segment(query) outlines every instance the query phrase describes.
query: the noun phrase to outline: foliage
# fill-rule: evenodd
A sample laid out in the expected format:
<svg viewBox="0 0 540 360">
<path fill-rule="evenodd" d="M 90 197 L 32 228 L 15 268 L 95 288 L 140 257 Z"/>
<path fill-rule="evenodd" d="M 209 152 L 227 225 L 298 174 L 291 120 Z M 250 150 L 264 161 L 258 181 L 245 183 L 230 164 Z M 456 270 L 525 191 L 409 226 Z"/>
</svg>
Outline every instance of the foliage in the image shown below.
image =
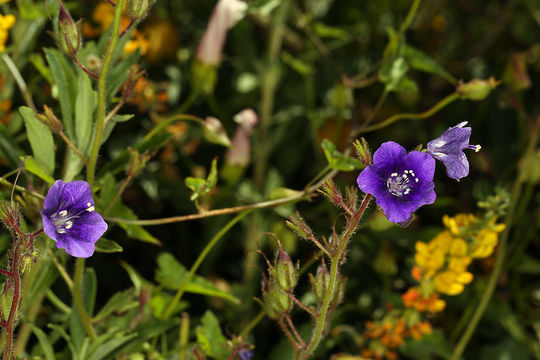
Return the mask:
<svg viewBox="0 0 540 360">
<path fill-rule="evenodd" d="M 540 56 L 538 2 L 527 0 L 468 2 L 405 0 L 386 1 L 324 0 L 206 0 L 18 1 L 0 0 L 0 217 L 5 227 L 0 236 L 0 346 L 4 358 L 85 359 L 410 359 L 540 359 L 540 272 L 539 245 L 540 120 L 537 102 Z M 407 202 L 402 199 L 421 188 L 429 188 L 429 198 Z M 425 174 L 425 187 L 411 183 Z M 99 232 L 87 223 L 100 218 Z M 82 244 L 85 252 L 73 251 L 69 245 Z M 384 152 L 390 142 L 397 151 Z"/>
</svg>

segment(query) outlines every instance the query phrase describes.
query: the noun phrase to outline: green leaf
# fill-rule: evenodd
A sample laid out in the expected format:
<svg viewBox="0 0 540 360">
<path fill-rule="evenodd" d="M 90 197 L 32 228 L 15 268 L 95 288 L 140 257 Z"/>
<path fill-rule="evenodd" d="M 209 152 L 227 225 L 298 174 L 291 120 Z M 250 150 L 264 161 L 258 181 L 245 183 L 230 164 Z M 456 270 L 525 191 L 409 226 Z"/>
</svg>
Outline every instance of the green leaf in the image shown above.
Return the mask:
<svg viewBox="0 0 540 360">
<path fill-rule="evenodd" d="M 58 276 L 58 272 L 56 267 L 53 263 L 50 256 L 47 254 L 42 254 L 40 257 L 39 262 L 33 266 L 33 277 L 31 285 L 29 290 L 25 297 L 29 299 L 38 299 L 42 293 L 44 293 L 54 282 Z M 25 307 L 32 304 L 30 302 L 25 302 Z"/>
<path fill-rule="evenodd" d="M 34 159 L 33 157 L 27 156 L 24 164 L 24 168 L 31 173 L 37 176 L 48 183 L 52 185 L 55 181 L 55 179 L 49 175 L 47 173 Z M 22 160 L 25 157 L 21 157 L 21 162 Z"/>
<path fill-rule="evenodd" d="M 97 290 L 97 277 L 94 268 L 86 268 L 85 271 L 82 286 L 83 291 L 82 292 L 84 304 L 87 309 L 89 315 L 92 316 L 94 309 L 96 300 Z"/>
<path fill-rule="evenodd" d="M 27 131 L 28 138 L 36 161 L 45 171 L 47 175 L 52 175 L 55 167 L 55 149 L 53 136 L 48 126 L 36 118 L 34 111 L 27 107 L 21 107 L 19 110 L 24 120 Z"/>
<path fill-rule="evenodd" d="M 357 159 L 350 157 L 346 156 L 338 151 L 333 143 L 327 139 L 323 139 L 321 145 L 329 165 L 333 169 L 344 171 L 351 171 L 364 168 L 364 164 Z"/>
<path fill-rule="evenodd" d="M 139 302 L 134 299 L 135 293 L 134 288 L 131 288 L 124 291 L 118 292 L 113 295 L 101 309 L 92 321 L 96 322 L 101 321 L 109 315 L 114 312 L 122 313 L 133 308 L 138 306 Z"/>
<path fill-rule="evenodd" d="M 395 86 L 394 91 L 398 92 L 413 93 L 417 93 L 418 91 L 418 87 L 416 83 L 408 77 L 404 76 L 400 80 Z"/>
<path fill-rule="evenodd" d="M 96 248 L 94 249 L 98 252 L 105 253 L 112 253 L 121 252 L 124 250 L 123 249 L 117 242 L 101 237 L 96 244 Z"/>
<path fill-rule="evenodd" d="M 89 76 L 81 71 L 79 73 L 77 84 L 77 93 L 75 103 L 75 133 L 77 141 L 77 146 L 80 152 L 86 156 L 88 156 L 90 152 L 90 145 L 93 138 L 94 137 L 93 124 L 94 111 L 96 106 L 96 94 L 92 89 L 92 84 Z"/>
<path fill-rule="evenodd" d="M 385 91 L 395 91 L 399 83 L 408 71 L 409 67 L 407 63 L 403 57 L 399 57 L 395 59 L 395 60 L 384 65 L 379 72 L 379 77 L 380 81 L 386 85 Z"/>
<path fill-rule="evenodd" d="M 188 177 L 184 180 L 187 187 L 191 189 L 193 193 L 190 198 L 191 202 L 195 200 L 200 196 L 210 193 L 212 189 L 216 186 L 217 182 L 217 158 L 214 158 L 211 165 L 211 168 L 206 180 L 198 178 Z"/>
<path fill-rule="evenodd" d="M 91 360 L 112 359 L 111 355 L 123 345 L 132 339 L 137 337 L 137 333 L 126 333 L 118 334 L 118 331 L 114 331 L 109 337 L 113 337 L 104 341 L 100 341 L 101 336 L 93 343 L 90 349 L 90 356 L 86 359 Z"/>
<path fill-rule="evenodd" d="M 196 333 L 197 341 L 201 349 L 206 355 L 219 359 L 225 359 L 229 356 L 229 352 L 227 349 L 227 341 L 220 328 L 218 320 L 210 310 L 207 310 L 201 320 L 201 325 L 196 328 Z"/>
<path fill-rule="evenodd" d="M 157 257 L 158 266 L 155 277 L 156 281 L 166 288 L 175 290 L 179 290 L 188 274 L 188 270 L 174 258 L 174 256 L 168 253 L 162 253 Z M 223 298 L 232 302 L 239 303 L 239 299 L 228 293 L 215 287 L 213 284 L 202 277 L 194 275 L 189 284 L 185 287 L 184 291 L 203 295 Z"/>
<path fill-rule="evenodd" d="M 23 153 L 21 149 L 14 143 L 13 138 L 6 133 L 4 127 L 0 125 L 0 156 L 6 160 L 9 164 L 11 168 L 18 168 L 20 165 L 20 161 L 19 156 Z"/>
<path fill-rule="evenodd" d="M 445 79 L 454 85 L 456 83 L 456 79 L 440 65 L 433 59 L 418 49 L 408 45 L 405 45 L 402 56 L 406 59 L 409 66 L 417 70 L 437 75 Z"/>
<path fill-rule="evenodd" d="M 99 198 L 99 204 L 101 208 L 107 208 L 116 195 L 117 189 L 116 182 L 113 175 L 111 173 L 107 173 L 102 180 L 102 187 Z M 132 238 L 157 245 L 161 245 L 161 242 L 142 227 L 138 225 L 121 223 L 117 224 L 126 231 L 127 235 Z M 137 218 L 136 214 L 129 208 L 123 204 L 119 198 L 109 212 L 109 215 L 129 220 L 136 220 Z"/>
<path fill-rule="evenodd" d="M 128 114 L 124 115 L 116 115 L 111 118 L 105 125 L 102 135 L 101 140 L 101 144 L 103 145 L 109 137 L 117 123 L 127 121 L 133 118 L 135 116 L 132 114 Z"/>
<path fill-rule="evenodd" d="M 316 33 L 322 38 L 332 38 L 346 40 L 350 39 L 350 33 L 338 27 L 330 26 L 320 22 L 316 22 L 313 27 Z"/>
<path fill-rule="evenodd" d="M 311 75 L 313 72 L 313 67 L 309 64 L 293 56 L 287 52 L 283 51 L 281 57 L 283 61 L 287 64 L 294 70 L 300 74 L 300 75 L 305 76 Z"/>
<path fill-rule="evenodd" d="M 55 356 L 53 347 L 44 331 L 39 328 L 31 323 L 28 323 L 36 336 L 39 342 L 41 349 L 42 350 L 46 360 L 55 360 L 56 358 Z"/>
<path fill-rule="evenodd" d="M 76 85 L 76 75 L 74 70 L 68 63 L 63 53 L 58 50 L 50 48 L 45 48 L 44 50 L 46 59 L 49 65 L 54 83 L 50 85 L 56 85 L 58 92 L 58 96 L 60 104 L 62 116 L 62 121 L 65 131 L 69 138 L 73 139 L 74 134 L 73 115 L 73 107 L 75 103 Z"/>
<path fill-rule="evenodd" d="M 65 329 L 59 325 L 53 324 L 47 324 L 48 327 L 54 331 L 58 332 L 63 339 L 65 340 L 72 354 L 72 359 L 74 360 L 78 360 L 79 358 L 78 353 L 72 341 L 71 336 L 67 333 Z"/>
</svg>

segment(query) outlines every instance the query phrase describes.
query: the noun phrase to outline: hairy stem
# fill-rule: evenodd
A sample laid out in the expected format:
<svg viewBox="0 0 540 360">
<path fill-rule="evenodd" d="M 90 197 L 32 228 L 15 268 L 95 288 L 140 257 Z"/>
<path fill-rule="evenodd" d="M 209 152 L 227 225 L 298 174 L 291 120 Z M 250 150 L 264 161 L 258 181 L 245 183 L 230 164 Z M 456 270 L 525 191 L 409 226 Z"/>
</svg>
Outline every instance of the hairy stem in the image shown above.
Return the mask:
<svg viewBox="0 0 540 360">
<path fill-rule="evenodd" d="M 119 36 L 121 15 L 124 2 L 124 0 L 118 0 L 117 5 L 115 8 L 113 25 L 113 29 L 110 41 L 105 51 L 102 69 L 101 70 L 98 81 L 97 119 L 94 141 L 91 152 L 87 168 L 87 181 L 92 187 L 94 180 L 97 161 L 104 125 L 106 110 L 106 82 L 112 59 L 115 51 Z"/>
<path fill-rule="evenodd" d="M 16 240 L 13 249 L 11 263 L 12 273 L 10 277 L 13 281 L 13 296 L 10 310 L 9 314 L 8 319 L 4 327 L 6 336 L 6 340 L 3 357 L 3 360 L 10 360 L 12 355 L 13 347 L 13 334 L 15 325 L 17 309 L 19 304 L 20 296 L 20 284 L 19 261 L 19 246 Z"/>
<path fill-rule="evenodd" d="M 331 266 L 328 287 L 319 310 L 319 315 L 316 319 L 314 330 L 311 338 L 305 350 L 298 353 L 300 359 L 305 360 L 311 355 L 312 355 L 322 339 L 324 331 L 328 323 L 330 311 L 330 304 L 336 293 L 338 284 L 339 267 L 345 250 L 348 243 L 368 205 L 371 199 L 372 195 L 368 194 L 364 198 L 359 209 L 349 222 L 348 222 L 346 230 L 339 240 L 339 244 L 335 252 L 330 259 Z"/>
</svg>

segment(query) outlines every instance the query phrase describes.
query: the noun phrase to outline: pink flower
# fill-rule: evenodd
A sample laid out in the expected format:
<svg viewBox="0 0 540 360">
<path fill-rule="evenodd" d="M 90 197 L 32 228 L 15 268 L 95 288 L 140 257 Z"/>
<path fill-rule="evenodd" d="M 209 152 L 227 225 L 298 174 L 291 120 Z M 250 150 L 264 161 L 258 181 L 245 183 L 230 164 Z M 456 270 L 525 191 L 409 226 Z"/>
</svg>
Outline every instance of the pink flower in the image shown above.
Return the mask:
<svg viewBox="0 0 540 360">
<path fill-rule="evenodd" d="M 225 42 L 227 30 L 231 28 L 244 17 L 247 8 L 247 4 L 239 0 L 219 0 L 213 11 L 209 22 L 198 48 L 197 55 L 197 59 L 204 64 L 213 65 L 218 65 L 221 59 L 222 50 Z"/>
<path fill-rule="evenodd" d="M 248 108 L 234 116 L 234 121 L 239 124 L 232 141 L 232 145 L 226 155 L 227 162 L 232 165 L 245 166 L 249 163 L 250 157 L 250 136 L 253 131 L 254 126 L 258 123 L 258 117 L 254 110 Z"/>
</svg>

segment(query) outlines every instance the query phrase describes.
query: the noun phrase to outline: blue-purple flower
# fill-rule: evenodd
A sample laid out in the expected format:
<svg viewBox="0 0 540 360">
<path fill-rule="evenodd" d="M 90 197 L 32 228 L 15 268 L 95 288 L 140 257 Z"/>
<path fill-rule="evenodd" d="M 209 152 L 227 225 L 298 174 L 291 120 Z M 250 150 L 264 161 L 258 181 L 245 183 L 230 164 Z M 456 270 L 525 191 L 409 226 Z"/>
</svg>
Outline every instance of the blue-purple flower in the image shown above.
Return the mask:
<svg viewBox="0 0 540 360">
<path fill-rule="evenodd" d="M 250 349 L 241 349 L 238 354 L 238 358 L 241 360 L 251 360 L 251 359 L 253 356 L 253 351 Z"/>
<path fill-rule="evenodd" d="M 463 151 L 465 149 L 471 149 L 479 152 L 481 145 L 470 145 L 469 141 L 471 134 L 471 127 L 464 127 L 468 122 L 463 122 L 446 130 L 441 136 L 434 140 L 430 141 L 427 145 L 427 152 L 433 156 L 436 159 L 442 162 L 446 168 L 446 174 L 451 178 L 458 180 L 468 175 L 469 171 L 469 163 Z"/>
<path fill-rule="evenodd" d="M 409 221 L 413 212 L 423 205 L 433 203 L 436 197 L 433 180 L 435 168 L 435 162 L 432 156 L 423 152 L 415 151 L 407 152 L 402 146 L 394 142 L 390 141 L 382 144 L 375 152 L 373 158 L 373 164 L 367 167 L 359 174 L 357 181 L 359 188 L 364 192 L 374 196 L 377 204 L 381 207 L 389 221 L 396 223 L 405 223 Z"/>
<path fill-rule="evenodd" d="M 65 249 L 67 253 L 75 257 L 80 257 L 85 258 L 91 256 L 95 249 L 95 244 L 107 229 L 107 225 L 100 214 L 95 211 L 90 185 L 84 181 L 75 181 L 66 183 L 58 179 L 49 190 L 44 201 L 44 208 L 41 212 L 44 232 L 55 241 L 57 247 Z"/>
</svg>

